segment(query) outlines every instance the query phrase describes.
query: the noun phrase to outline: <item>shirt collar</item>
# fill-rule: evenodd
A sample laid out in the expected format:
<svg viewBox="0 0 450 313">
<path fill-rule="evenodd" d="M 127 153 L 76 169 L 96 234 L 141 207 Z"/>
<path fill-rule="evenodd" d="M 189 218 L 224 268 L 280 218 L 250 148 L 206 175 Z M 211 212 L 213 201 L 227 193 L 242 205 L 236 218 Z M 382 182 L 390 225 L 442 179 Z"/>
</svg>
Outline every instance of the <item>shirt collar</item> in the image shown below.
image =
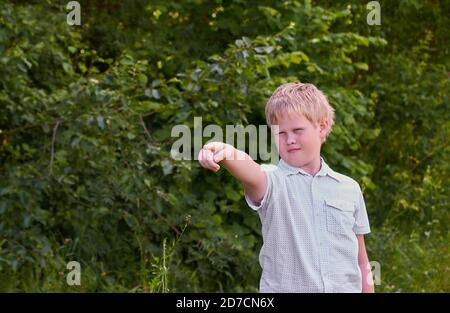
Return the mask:
<svg viewBox="0 0 450 313">
<path fill-rule="evenodd" d="M 290 165 L 282 159 L 280 159 L 278 166 L 283 170 L 286 175 L 286 176 L 298 174 L 299 173 L 303 175 L 311 176 L 310 174 L 305 171 L 301 168 L 292 166 Z M 337 174 L 337 173 L 332 170 L 324 160 L 321 156 L 321 167 L 319 171 L 320 172 L 317 172 L 315 176 L 327 176 L 327 175 L 339 182 L 342 180 L 340 178 Z"/>
</svg>

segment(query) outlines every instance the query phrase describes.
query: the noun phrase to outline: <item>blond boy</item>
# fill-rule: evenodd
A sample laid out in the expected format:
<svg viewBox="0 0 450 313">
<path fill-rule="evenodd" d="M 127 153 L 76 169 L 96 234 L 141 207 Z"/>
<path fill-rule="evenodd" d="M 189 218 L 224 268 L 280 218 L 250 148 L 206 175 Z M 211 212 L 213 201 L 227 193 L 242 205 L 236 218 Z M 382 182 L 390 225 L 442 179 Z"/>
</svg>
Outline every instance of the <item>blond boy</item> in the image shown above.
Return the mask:
<svg viewBox="0 0 450 313">
<path fill-rule="evenodd" d="M 255 162 L 245 153 L 228 144 L 217 142 L 207 143 L 199 152 L 199 162 L 205 168 L 215 171 L 220 169 L 219 162 L 237 179 L 243 184 L 246 201 L 251 208 L 258 212 L 262 225 L 263 244 L 259 257 L 262 273 L 260 283 L 260 292 L 374 292 L 373 282 L 364 242 L 364 235 L 370 232 L 369 224 L 363 196 L 358 183 L 351 178 L 333 171 L 320 156 L 321 146 L 331 131 L 334 119 L 334 111 L 321 91 L 311 84 L 295 82 L 281 85 L 273 94 L 266 105 L 266 119 L 274 134 L 275 140 L 281 160 L 275 170 L 268 171 Z"/>
</svg>

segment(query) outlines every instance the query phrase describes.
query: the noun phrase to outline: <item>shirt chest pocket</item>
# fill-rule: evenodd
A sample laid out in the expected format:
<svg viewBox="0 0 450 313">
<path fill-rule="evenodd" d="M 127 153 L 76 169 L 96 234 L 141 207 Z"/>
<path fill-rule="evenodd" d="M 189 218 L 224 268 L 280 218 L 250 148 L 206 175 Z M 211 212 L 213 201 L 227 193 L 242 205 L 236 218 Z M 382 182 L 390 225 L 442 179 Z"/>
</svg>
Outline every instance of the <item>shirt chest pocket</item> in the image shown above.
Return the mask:
<svg viewBox="0 0 450 313">
<path fill-rule="evenodd" d="M 354 214 L 355 210 L 355 206 L 353 202 L 345 200 L 337 199 L 325 199 L 325 205 L 327 220 L 327 230 L 333 233 L 346 234 L 352 231 L 355 221 Z"/>
</svg>

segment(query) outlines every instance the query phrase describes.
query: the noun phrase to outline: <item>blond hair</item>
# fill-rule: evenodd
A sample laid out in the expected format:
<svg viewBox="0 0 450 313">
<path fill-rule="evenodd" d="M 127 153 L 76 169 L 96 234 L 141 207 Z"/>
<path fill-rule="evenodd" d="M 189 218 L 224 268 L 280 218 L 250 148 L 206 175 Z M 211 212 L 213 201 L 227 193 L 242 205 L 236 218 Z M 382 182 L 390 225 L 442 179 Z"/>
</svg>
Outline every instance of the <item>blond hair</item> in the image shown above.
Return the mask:
<svg viewBox="0 0 450 313">
<path fill-rule="evenodd" d="M 317 88 L 313 84 L 297 82 L 290 83 L 286 83 L 278 87 L 267 102 L 265 110 L 266 118 L 268 126 L 276 125 L 277 122 L 282 115 L 293 113 L 299 113 L 305 116 L 309 121 L 315 125 L 317 125 L 324 120 L 328 120 L 329 126 L 324 141 L 331 131 L 334 120 L 334 110 L 328 102 L 327 97 Z"/>
</svg>

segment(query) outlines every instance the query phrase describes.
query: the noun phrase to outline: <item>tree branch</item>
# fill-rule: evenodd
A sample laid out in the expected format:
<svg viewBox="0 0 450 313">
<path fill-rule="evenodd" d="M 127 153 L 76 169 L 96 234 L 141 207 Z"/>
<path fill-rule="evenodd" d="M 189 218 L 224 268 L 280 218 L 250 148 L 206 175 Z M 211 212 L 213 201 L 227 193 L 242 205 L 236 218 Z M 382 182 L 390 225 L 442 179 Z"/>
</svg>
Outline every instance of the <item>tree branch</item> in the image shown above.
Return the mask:
<svg viewBox="0 0 450 313">
<path fill-rule="evenodd" d="M 57 121 L 53 129 L 53 133 L 51 149 L 51 157 L 49 166 L 50 168 L 50 175 L 52 175 L 53 169 L 54 153 L 55 147 L 56 133 L 59 126 L 61 122 L 62 121 Z"/>
<path fill-rule="evenodd" d="M 157 145 L 156 143 L 149 132 L 147 128 L 143 119 L 142 115 L 139 115 L 140 121 L 145 133 L 147 136 L 149 140 L 153 145 Z"/>
</svg>

